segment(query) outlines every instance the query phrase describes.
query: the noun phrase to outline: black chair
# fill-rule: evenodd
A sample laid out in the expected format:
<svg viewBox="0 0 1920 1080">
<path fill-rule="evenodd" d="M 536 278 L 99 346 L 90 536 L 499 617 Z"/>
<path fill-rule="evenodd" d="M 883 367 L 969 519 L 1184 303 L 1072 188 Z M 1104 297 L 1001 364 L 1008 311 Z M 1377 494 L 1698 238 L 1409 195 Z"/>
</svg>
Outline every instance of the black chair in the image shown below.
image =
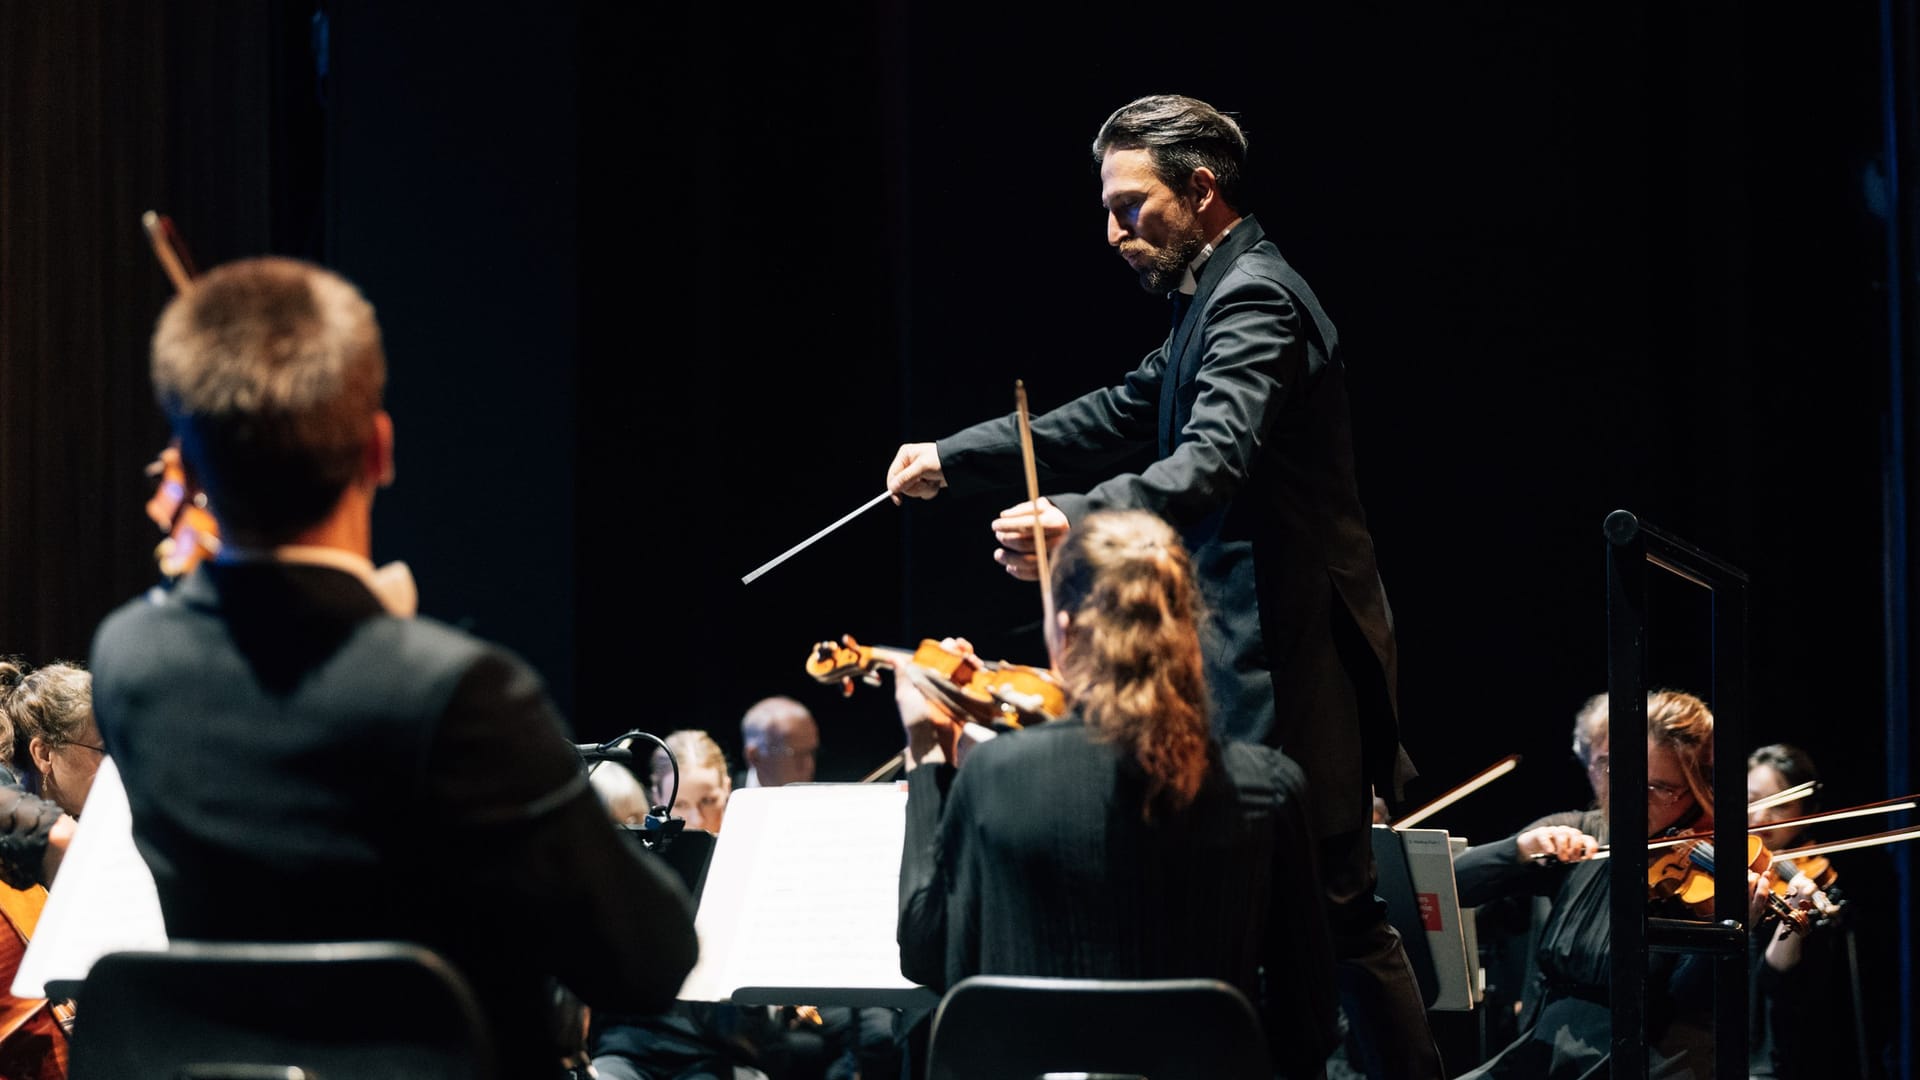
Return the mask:
<svg viewBox="0 0 1920 1080">
<path fill-rule="evenodd" d="M 70 1075 L 78 1080 L 493 1080 L 492 1048 L 476 1001 L 464 978 L 437 954 L 416 945 L 392 942 L 339 942 L 304 944 L 179 942 L 164 952 L 118 952 L 102 957 L 90 970 L 77 995 Z"/>
<path fill-rule="evenodd" d="M 935 1013 L 928 1051 L 928 1080 L 1035 1080 L 1054 1074 L 1154 1080 L 1271 1080 L 1273 1073 L 1263 1028 L 1247 999 L 1232 985 L 1211 979 L 1137 980 L 1090 980 L 974 975 L 950 988 Z"/>
</svg>

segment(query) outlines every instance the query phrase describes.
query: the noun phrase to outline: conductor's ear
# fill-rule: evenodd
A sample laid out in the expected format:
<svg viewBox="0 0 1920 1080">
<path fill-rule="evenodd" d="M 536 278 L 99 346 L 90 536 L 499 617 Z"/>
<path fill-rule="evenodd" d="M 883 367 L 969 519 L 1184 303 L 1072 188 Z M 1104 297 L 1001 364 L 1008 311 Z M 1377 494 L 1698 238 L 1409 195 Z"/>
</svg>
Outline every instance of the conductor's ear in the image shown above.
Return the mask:
<svg viewBox="0 0 1920 1080">
<path fill-rule="evenodd" d="M 1205 211 L 1218 196 L 1218 179 L 1209 167 L 1201 166 L 1195 168 L 1189 179 L 1189 196 L 1193 201 L 1195 212 Z"/>
</svg>

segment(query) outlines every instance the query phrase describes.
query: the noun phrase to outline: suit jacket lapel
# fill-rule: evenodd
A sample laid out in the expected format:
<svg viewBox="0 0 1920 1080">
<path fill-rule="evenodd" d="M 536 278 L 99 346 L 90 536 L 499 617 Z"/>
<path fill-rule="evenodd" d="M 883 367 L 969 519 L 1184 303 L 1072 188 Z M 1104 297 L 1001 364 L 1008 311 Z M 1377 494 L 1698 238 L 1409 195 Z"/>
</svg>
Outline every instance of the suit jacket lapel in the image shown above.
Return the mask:
<svg viewBox="0 0 1920 1080">
<path fill-rule="evenodd" d="M 1213 293 L 1233 262 L 1264 238 L 1264 232 L 1250 214 L 1238 223 L 1207 261 L 1201 272 L 1193 300 L 1185 315 L 1170 337 L 1161 387 L 1159 452 L 1162 458 L 1170 453 L 1178 433 L 1175 414 L 1179 388 L 1195 378 L 1202 358 L 1202 336 L 1199 329 Z"/>
</svg>

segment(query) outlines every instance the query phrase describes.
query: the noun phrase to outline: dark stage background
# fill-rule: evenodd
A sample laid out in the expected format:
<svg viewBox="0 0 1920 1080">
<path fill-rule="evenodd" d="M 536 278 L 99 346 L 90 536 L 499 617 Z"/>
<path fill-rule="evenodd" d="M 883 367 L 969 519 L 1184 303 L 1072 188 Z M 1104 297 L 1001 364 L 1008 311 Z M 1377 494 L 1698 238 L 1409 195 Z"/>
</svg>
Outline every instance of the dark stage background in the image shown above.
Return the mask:
<svg viewBox="0 0 1920 1080">
<path fill-rule="evenodd" d="M 817 686 L 801 669 L 810 644 L 847 633 L 880 645 L 962 634 L 990 656 L 1041 664 L 1037 592 L 997 570 L 987 520 L 1021 495 L 879 507 L 747 587 L 740 576 L 879 492 L 893 449 L 1008 410 L 1022 378 L 1038 410 L 1118 378 L 1158 341 L 1166 314 L 1107 248 L 1087 144 L 1109 110 L 1144 92 L 1189 92 L 1239 114 L 1253 140 L 1256 212 L 1338 321 L 1352 380 L 1360 479 L 1400 637 L 1403 740 L 1423 772 L 1410 806 L 1516 751 L 1523 768 L 1431 822 L 1485 840 L 1587 799 L 1568 746 L 1572 713 L 1605 683 L 1603 517 L 1624 507 L 1744 568 L 1752 577 L 1752 742 L 1799 742 L 1824 766 L 1832 804 L 1881 799 L 1913 766 L 1908 717 L 1887 723 L 1890 684 L 1901 706 L 1912 645 L 1886 612 L 1904 610 L 1905 564 L 1885 564 L 1882 538 L 1905 532 L 1905 487 L 1886 488 L 1891 408 L 1886 212 L 1908 201 L 1884 154 L 1880 7 L 1850 2 L 1790 21 L 1744 5 L 1228 5 L 1192 10 L 1104 5 L 1046 21 L 1015 5 L 882 2 L 802 7 L 326 3 L 0 5 L 0 648 L 40 661 L 83 654 L 100 615 L 151 583 L 141 466 L 165 440 L 144 379 L 144 342 L 168 290 L 135 228 L 142 209 L 170 210 L 205 263 L 271 250 L 327 261 L 364 287 L 387 330 L 401 477 L 376 508 L 376 557 L 413 563 L 426 612 L 512 645 L 543 670 L 583 739 L 701 726 L 736 753 L 738 715 L 765 693 L 799 696 L 822 721 L 822 779 L 855 779 L 897 748 L 889 694 Z M 1675 586 L 1657 591 L 1651 653 L 1656 682 L 1706 691 L 1705 598 Z"/>
</svg>

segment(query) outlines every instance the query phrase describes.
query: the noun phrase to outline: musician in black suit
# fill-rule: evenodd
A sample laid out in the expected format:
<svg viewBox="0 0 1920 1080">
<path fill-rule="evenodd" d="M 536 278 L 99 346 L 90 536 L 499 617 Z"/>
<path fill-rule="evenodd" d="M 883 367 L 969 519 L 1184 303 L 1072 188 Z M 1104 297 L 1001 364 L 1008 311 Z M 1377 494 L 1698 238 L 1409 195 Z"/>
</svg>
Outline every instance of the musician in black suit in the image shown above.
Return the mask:
<svg viewBox="0 0 1920 1080">
<path fill-rule="evenodd" d="M 152 870 L 171 937 L 282 941 L 375 938 L 416 940 L 445 954 L 472 982 L 489 1020 L 501 1077 L 550 1076 L 561 1060 L 549 1027 L 555 977 L 591 1006 L 643 1012 L 668 1005 L 695 958 L 690 909 L 683 888 L 621 836 L 600 810 L 562 721 L 536 673 L 511 653 L 405 609 L 410 592 L 371 565 L 371 500 L 392 473 L 393 424 L 380 406 L 386 366 L 372 309 L 349 282 L 319 268 L 286 259 L 251 259 L 214 270 L 166 307 L 153 339 L 154 384 L 191 476 L 208 494 L 226 546 L 160 600 L 137 599 L 112 614 L 96 634 L 91 660 L 97 720 L 128 789 L 137 846 Z"/>
<path fill-rule="evenodd" d="M 1097 978 L 1214 977 L 1238 985 L 1265 1017 L 1276 1066 L 1290 1076 L 1320 1076 L 1337 1035 L 1332 952 L 1321 914 L 1300 769 L 1276 749 L 1212 738 L 1205 709 L 1193 566 L 1170 527 L 1146 511 L 1118 511 L 1088 516 L 1067 538 L 1053 576 L 1059 619 L 1047 637 L 1072 707 L 1067 717 L 993 739 L 968 752 L 962 767 L 953 723 L 933 703 L 924 723 L 910 723 L 908 816 L 901 872 L 898 935 L 906 977 L 938 989 L 979 973 Z"/>
<path fill-rule="evenodd" d="M 1336 329 L 1315 295 L 1244 208 L 1245 137 L 1235 121 L 1191 97 L 1155 96 L 1131 102 L 1109 117 L 1093 144 L 1107 216 L 1107 237 L 1147 290 L 1172 300 L 1173 331 L 1121 384 L 1087 394 L 1032 421 L 1036 465 L 1057 482 L 1093 481 L 1080 493 L 1050 495 L 1039 507 L 1050 545 L 1101 508 L 1147 508 L 1173 524 L 1192 553 L 1208 615 L 1203 637 L 1215 731 L 1225 738 L 1277 745 L 1305 769 L 1347 1007 L 1376 1076 L 1434 1077 L 1442 1072 L 1410 965 L 1377 897 L 1369 834 L 1373 788 L 1397 798 L 1413 770 L 1397 739 L 1393 626 L 1355 482 L 1347 390 Z M 1017 485 L 1023 476 L 1016 421 L 1008 416 L 968 428 L 937 442 L 904 444 L 888 469 L 887 488 L 899 498 Z M 1001 563 L 1017 577 L 1033 579 L 1032 507 L 1022 502 L 993 522 Z M 1152 462 L 1137 471 L 1120 471 L 1144 456 Z"/>
</svg>

